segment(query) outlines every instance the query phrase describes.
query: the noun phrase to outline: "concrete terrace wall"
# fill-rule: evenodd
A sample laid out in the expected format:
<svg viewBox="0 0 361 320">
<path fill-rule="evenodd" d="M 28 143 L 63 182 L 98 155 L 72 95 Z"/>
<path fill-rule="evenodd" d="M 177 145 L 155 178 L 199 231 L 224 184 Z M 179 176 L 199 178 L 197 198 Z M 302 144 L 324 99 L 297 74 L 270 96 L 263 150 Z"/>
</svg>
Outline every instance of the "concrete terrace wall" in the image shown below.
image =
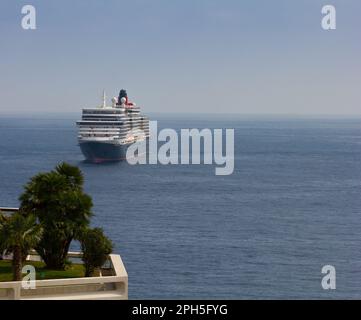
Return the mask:
<svg viewBox="0 0 361 320">
<path fill-rule="evenodd" d="M 36 280 L 35 285 L 35 289 L 24 289 L 21 282 L 0 282 L 0 300 L 123 300 L 128 299 L 128 276 L 125 268 L 120 256 L 112 254 L 109 257 L 109 268 L 102 270 L 101 276 L 97 277 L 45 280 Z M 68 258 L 81 258 L 81 253 L 76 253 L 72 252 L 68 254 Z M 39 260 L 40 257 L 35 254 L 31 254 L 26 260 Z"/>
</svg>

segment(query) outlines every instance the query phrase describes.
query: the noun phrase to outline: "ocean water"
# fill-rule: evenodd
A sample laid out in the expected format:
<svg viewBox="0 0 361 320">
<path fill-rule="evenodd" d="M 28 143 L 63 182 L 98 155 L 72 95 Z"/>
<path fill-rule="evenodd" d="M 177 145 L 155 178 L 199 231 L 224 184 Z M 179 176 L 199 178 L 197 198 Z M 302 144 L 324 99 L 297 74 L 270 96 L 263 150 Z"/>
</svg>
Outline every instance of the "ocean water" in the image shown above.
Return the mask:
<svg viewBox="0 0 361 320">
<path fill-rule="evenodd" d="M 91 224 L 102 227 L 115 244 L 115 251 L 121 255 L 129 275 L 129 297 L 134 299 L 201 298 L 229 299 L 344 298 L 361 298 L 361 119 L 313 118 L 238 117 L 176 116 L 167 115 L 159 119 L 159 127 L 178 128 L 235 128 L 235 170 L 231 176 L 215 176 L 213 165 L 169 165 L 146 165 L 130 166 L 126 162 L 100 165 L 85 164 L 76 140 L 75 116 L 49 116 L 39 117 L 0 117 L 0 206 L 17 206 L 19 196 L 29 178 L 40 171 L 50 170 L 62 160 L 81 167 L 85 177 L 85 189 L 93 198 L 95 215 Z M 321 286 L 321 268 L 328 263 L 336 268 L 337 289 L 325 291 Z"/>
</svg>

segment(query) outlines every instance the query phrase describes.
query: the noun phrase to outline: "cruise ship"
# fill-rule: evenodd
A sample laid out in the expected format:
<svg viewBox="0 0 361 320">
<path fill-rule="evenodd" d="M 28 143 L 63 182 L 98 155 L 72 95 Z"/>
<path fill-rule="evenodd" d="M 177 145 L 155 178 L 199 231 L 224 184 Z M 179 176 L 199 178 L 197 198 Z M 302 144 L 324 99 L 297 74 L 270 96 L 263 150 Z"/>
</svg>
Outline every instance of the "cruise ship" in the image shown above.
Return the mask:
<svg viewBox="0 0 361 320">
<path fill-rule="evenodd" d="M 97 163 L 122 160 L 126 158 L 126 152 L 128 147 L 135 142 L 144 140 L 145 142 L 149 137 L 149 118 L 140 114 L 140 109 L 136 104 L 129 101 L 126 90 L 121 89 L 118 97 L 112 98 L 112 105 L 107 107 L 105 93 L 103 90 L 103 100 L 101 106 L 94 108 L 86 108 L 82 110 L 82 120 L 76 122 L 79 129 L 78 139 L 79 145 L 86 161 Z"/>
</svg>

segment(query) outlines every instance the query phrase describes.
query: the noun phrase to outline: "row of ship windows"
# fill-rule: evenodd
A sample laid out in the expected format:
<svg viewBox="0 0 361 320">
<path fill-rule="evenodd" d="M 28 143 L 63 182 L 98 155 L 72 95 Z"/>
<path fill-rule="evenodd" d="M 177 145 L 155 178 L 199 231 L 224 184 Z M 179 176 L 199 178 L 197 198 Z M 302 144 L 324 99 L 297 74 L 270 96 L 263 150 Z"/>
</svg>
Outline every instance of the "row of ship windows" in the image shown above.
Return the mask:
<svg viewBox="0 0 361 320">
<path fill-rule="evenodd" d="M 136 121 L 147 121 L 148 123 L 148 119 L 141 118 L 137 118 L 119 119 L 114 118 L 100 119 L 93 119 L 85 117 L 83 117 L 82 121 L 88 121 L 101 122 L 105 122 L 110 121 L 108 122 L 115 121 L 131 121 L 129 122 Z"/>
<path fill-rule="evenodd" d="M 107 135 L 109 134 L 105 135 L 93 135 L 90 134 L 86 135 L 79 135 L 78 138 L 86 138 L 90 137 L 101 138 L 111 138 L 109 137 L 123 139 L 127 137 L 126 135 Z M 149 136 L 149 133 L 145 132 L 145 136 Z"/>
<path fill-rule="evenodd" d="M 128 135 L 124 134 L 122 135 L 108 134 L 102 134 L 104 135 L 98 134 L 80 134 L 79 137 L 125 137 Z M 148 135 L 149 133 L 150 132 L 146 132 L 145 131 L 144 134 Z M 144 132 L 141 132 L 139 133 L 143 133 Z"/>
<path fill-rule="evenodd" d="M 104 132 L 88 131 L 81 131 L 78 133 L 83 135 L 88 134 L 96 134 L 94 135 L 103 134 L 109 134 L 113 135 L 122 134 L 128 134 L 129 132 L 130 131 L 116 132 Z M 138 131 L 136 130 L 132 130 L 133 134 L 135 132 L 149 132 L 149 130 L 144 129 L 139 129 Z"/>
<path fill-rule="evenodd" d="M 119 129 L 132 127 L 143 126 L 149 127 L 149 124 L 145 123 L 129 123 L 117 126 L 102 125 L 100 126 L 96 124 L 91 124 L 87 123 L 87 124 L 78 125 L 78 128 L 91 128 L 110 129 Z"/>
<path fill-rule="evenodd" d="M 132 129 L 146 128 L 149 129 L 149 126 L 144 126 L 138 125 L 136 126 L 131 126 L 116 128 L 103 128 L 87 126 L 88 127 L 83 127 L 79 128 L 79 131 L 92 131 L 109 132 L 115 132 L 124 131 L 128 131 Z"/>
<path fill-rule="evenodd" d="M 106 115 L 99 115 L 83 114 L 82 117 L 99 118 L 110 118 L 114 117 L 121 118 L 134 117 L 138 116 L 147 117 L 138 113 L 133 113 L 129 114 L 129 113 L 127 114 L 122 114 L 112 115 L 114 114 Z"/>
<path fill-rule="evenodd" d="M 145 123 L 130 123 L 119 126 L 100 126 L 96 124 L 88 124 L 78 125 L 78 128 L 81 129 L 85 128 L 100 129 L 104 129 L 104 130 L 108 129 L 112 130 L 111 129 L 117 130 L 115 129 L 123 129 L 142 126 L 143 127 L 149 127 L 149 124 Z"/>
<path fill-rule="evenodd" d="M 108 114 L 118 114 L 133 113 L 140 112 L 140 108 L 136 108 L 128 109 L 127 110 L 123 108 L 122 109 L 118 108 L 120 109 L 116 109 L 110 110 L 112 109 L 103 110 L 105 109 L 99 110 L 83 110 L 83 113 L 81 114 L 87 114 L 92 115 L 92 114 L 96 115 L 101 114 L 99 115 Z"/>
<path fill-rule="evenodd" d="M 132 116 L 141 115 L 140 113 L 141 112 L 135 112 L 131 113 L 127 113 L 111 114 L 89 114 L 83 113 L 82 116 L 95 117 L 125 117 Z M 142 115 L 143 116 L 145 117 L 145 115 Z"/>
<path fill-rule="evenodd" d="M 119 132 L 133 130 L 141 129 L 145 129 L 149 130 L 149 127 L 147 126 L 132 126 L 134 127 L 122 128 L 102 128 L 84 127 L 79 129 L 80 132 L 89 131 L 96 132 L 94 131 L 101 132 Z"/>
<path fill-rule="evenodd" d="M 147 124 L 128 124 L 117 127 L 101 126 L 96 126 L 88 125 L 84 126 L 82 125 L 78 127 L 81 129 L 87 129 L 87 128 L 103 130 L 114 130 L 125 129 L 133 127 L 140 127 L 138 126 L 145 127 L 149 127 L 149 125 Z"/>
<path fill-rule="evenodd" d="M 103 116 L 110 115 L 124 115 L 131 114 L 140 113 L 140 112 L 139 108 L 138 110 L 130 111 L 125 111 L 119 110 L 119 112 L 101 112 L 97 113 L 89 112 L 83 112 L 82 115 L 95 115 L 95 116 L 99 115 Z"/>
<path fill-rule="evenodd" d="M 135 122 L 135 121 L 150 122 L 146 119 L 139 118 L 117 119 L 99 119 L 95 120 L 93 119 L 83 118 L 80 122 L 84 121 L 99 122 L 116 122 L 120 123 L 125 122 Z"/>
<path fill-rule="evenodd" d="M 79 129 L 79 133 L 87 133 L 85 132 L 94 133 L 112 133 L 118 134 L 116 133 L 130 132 L 130 131 L 134 132 L 140 130 L 142 131 L 145 130 L 149 131 L 149 128 L 145 127 L 136 127 L 132 128 L 124 130 L 100 130 L 88 128 L 84 128 L 80 130 Z"/>
</svg>

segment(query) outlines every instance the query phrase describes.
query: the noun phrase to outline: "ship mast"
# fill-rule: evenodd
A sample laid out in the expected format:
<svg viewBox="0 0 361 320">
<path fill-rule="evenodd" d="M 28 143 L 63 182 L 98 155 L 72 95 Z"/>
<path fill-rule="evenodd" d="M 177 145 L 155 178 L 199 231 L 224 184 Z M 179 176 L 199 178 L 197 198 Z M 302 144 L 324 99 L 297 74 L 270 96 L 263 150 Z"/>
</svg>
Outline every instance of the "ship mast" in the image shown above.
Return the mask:
<svg viewBox="0 0 361 320">
<path fill-rule="evenodd" d="M 106 94 L 104 89 L 103 91 L 102 104 L 102 108 L 106 108 Z"/>
</svg>

